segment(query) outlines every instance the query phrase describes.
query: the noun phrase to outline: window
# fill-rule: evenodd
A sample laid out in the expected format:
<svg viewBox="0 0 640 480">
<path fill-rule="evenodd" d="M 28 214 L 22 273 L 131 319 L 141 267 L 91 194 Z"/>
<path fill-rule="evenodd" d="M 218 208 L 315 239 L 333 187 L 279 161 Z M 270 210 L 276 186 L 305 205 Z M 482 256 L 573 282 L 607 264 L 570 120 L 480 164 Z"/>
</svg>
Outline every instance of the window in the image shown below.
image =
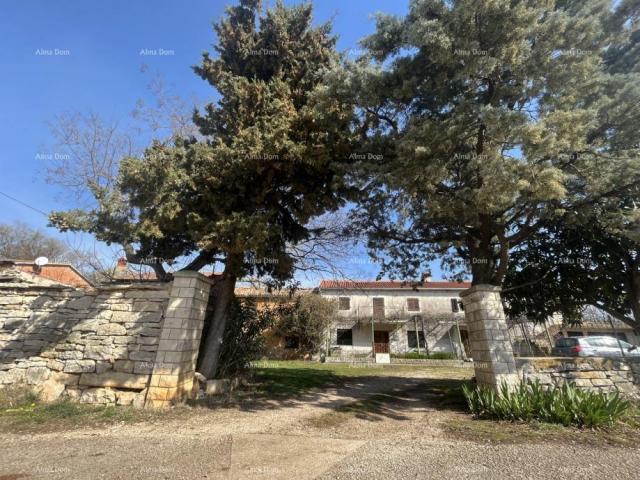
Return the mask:
<svg viewBox="0 0 640 480">
<path fill-rule="evenodd" d="M 379 298 L 373 298 L 373 318 L 376 319 L 380 319 L 385 317 L 384 304 L 384 298 L 377 297 Z"/>
<path fill-rule="evenodd" d="M 568 330 L 567 335 L 571 337 L 576 336 L 583 336 L 583 332 L 577 331 L 569 331 Z"/>
<path fill-rule="evenodd" d="M 622 332 L 616 332 L 613 336 L 623 341 L 628 342 L 628 339 L 626 334 Z"/>
<path fill-rule="evenodd" d="M 623 341 L 628 341 L 627 336 L 624 332 L 608 333 L 610 332 L 587 332 L 587 336 L 599 336 L 606 335 L 612 337 L 617 338 Z"/>
<path fill-rule="evenodd" d="M 556 342 L 556 347 L 561 348 L 567 348 L 576 346 L 578 344 L 578 340 L 574 338 L 559 338 Z"/>
<path fill-rule="evenodd" d="M 419 299 L 417 298 L 408 298 L 407 301 L 407 310 L 410 311 L 420 311 Z"/>
<path fill-rule="evenodd" d="M 615 348 L 620 348 L 621 345 L 624 348 L 631 345 L 622 340 L 619 340 L 613 337 L 603 336 L 597 336 L 595 337 L 587 337 L 586 342 L 589 345 L 594 347 Z"/>
<path fill-rule="evenodd" d="M 417 348 L 416 335 L 416 331 L 407 331 L 407 334 L 408 348 Z M 420 331 L 418 331 L 418 337 L 420 344 L 420 348 L 425 348 L 425 341 L 424 332 Z"/>
<path fill-rule="evenodd" d="M 353 344 L 352 333 L 352 329 L 337 329 L 337 344 L 340 345 L 351 345 Z"/>
<path fill-rule="evenodd" d="M 285 348 L 288 349 L 295 349 L 299 348 L 299 338 L 295 336 L 285 336 L 284 338 L 285 344 Z"/>
<path fill-rule="evenodd" d="M 460 299 L 456 298 L 451 298 L 451 304 L 452 312 L 457 312 L 464 311 L 464 307 L 463 303 Z"/>
<path fill-rule="evenodd" d="M 350 310 L 350 297 L 339 297 L 339 310 Z"/>
</svg>

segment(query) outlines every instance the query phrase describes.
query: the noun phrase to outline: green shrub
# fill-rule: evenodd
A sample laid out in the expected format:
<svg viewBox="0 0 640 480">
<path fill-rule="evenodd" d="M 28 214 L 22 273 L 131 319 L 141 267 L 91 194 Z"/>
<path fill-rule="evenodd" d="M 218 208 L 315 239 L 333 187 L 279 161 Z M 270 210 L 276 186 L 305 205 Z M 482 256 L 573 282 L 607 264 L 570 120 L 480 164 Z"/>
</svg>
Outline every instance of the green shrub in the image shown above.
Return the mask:
<svg viewBox="0 0 640 480">
<path fill-rule="evenodd" d="M 397 354 L 391 354 L 391 358 L 410 359 L 422 359 L 445 360 L 452 360 L 456 359 L 455 354 L 448 352 L 436 352 L 429 354 L 425 354 L 414 352 L 407 352 L 409 353 Z"/>
<path fill-rule="evenodd" d="M 216 376 L 220 378 L 228 378 L 241 375 L 249 370 L 251 362 L 259 358 L 264 349 L 264 339 L 263 332 L 273 324 L 273 317 L 270 311 L 258 311 L 254 303 L 248 300 L 242 301 L 235 298 L 231 305 L 229 316 L 224 335 L 220 357 L 220 362 Z"/>
<path fill-rule="evenodd" d="M 596 427 L 612 425 L 619 420 L 630 406 L 629 402 L 622 399 L 617 392 L 608 394 L 578 389 L 567 383 L 559 387 L 544 389 L 539 382 L 532 383 L 521 384 L 516 387 L 509 387 L 505 382 L 500 386 L 499 392 L 487 387 L 478 387 L 474 388 L 464 385 L 463 392 L 472 413 L 479 418 L 529 422 L 537 421 L 582 427 Z"/>
<path fill-rule="evenodd" d="M 292 303 L 280 305 L 274 313 L 276 318 L 274 329 L 275 333 L 281 338 L 290 337 L 295 338 L 298 343 L 297 352 L 302 355 L 318 353 L 322 348 L 326 339 L 326 333 L 337 310 L 336 302 L 317 295 L 298 295 Z"/>
</svg>

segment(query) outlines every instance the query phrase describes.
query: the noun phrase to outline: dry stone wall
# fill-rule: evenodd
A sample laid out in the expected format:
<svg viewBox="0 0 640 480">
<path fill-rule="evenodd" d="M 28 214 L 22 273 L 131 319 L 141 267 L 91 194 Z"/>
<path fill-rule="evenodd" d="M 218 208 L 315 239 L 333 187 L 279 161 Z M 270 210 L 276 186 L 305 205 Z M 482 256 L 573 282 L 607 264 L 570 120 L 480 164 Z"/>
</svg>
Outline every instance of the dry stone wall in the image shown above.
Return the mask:
<svg viewBox="0 0 640 480">
<path fill-rule="evenodd" d="M 71 288 L 30 275 L 13 271 L 2 271 L 0 275 L 0 386 L 23 384 L 31 386 L 48 402 L 65 396 L 83 403 L 105 403 L 144 405 L 158 355 L 160 340 L 170 294 L 170 284 L 158 283 L 107 286 L 88 291 Z"/>
<path fill-rule="evenodd" d="M 607 358 L 578 358 L 518 358 L 518 371 L 523 381 L 538 381 L 543 385 L 549 387 L 556 387 L 568 382 L 580 389 L 607 392 L 617 391 L 633 398 L 640 398 L 640 358 L 615 359 Z"/>
</svg>

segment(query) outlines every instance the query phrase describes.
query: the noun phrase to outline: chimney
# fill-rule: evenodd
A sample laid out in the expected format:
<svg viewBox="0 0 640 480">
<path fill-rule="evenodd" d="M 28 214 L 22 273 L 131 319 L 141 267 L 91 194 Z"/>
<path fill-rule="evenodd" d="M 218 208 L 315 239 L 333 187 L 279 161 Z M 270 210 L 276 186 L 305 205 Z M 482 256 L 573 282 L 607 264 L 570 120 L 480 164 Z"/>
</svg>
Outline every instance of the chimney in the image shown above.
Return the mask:
<svg viewBox="0 0 640 480">
<path fill-rule="evenodd" d="M 117 261 L 116 269 L 115 270 L 114 274 L 114 278 L 118 278 L 121 279 L 126 277 L 126 274 L 128 270 L 127 264 L 128 265 L 126 258 L 122 257 L 120 257 Z"/>
<path fill-rule="evenodd" d="M 422 278 L 421 276 L 422 283 L 426 283 L 431 282 L 432 279 L 430 271 L 425 271 L 427 272 L 422 273 Z"/>
</svg>

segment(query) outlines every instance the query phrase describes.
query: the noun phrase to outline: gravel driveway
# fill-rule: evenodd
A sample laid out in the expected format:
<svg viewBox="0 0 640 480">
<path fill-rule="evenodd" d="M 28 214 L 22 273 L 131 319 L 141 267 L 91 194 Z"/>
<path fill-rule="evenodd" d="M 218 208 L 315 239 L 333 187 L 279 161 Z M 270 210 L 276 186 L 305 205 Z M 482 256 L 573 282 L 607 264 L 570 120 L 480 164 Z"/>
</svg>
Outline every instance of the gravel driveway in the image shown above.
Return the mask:
<svg viewBox="0 0 640 480">
<path fill-rule="evenodd" d="M 212 410 L 186 408 L 180 416 L 135 425 L 117 425 L 101 429 L 83 429 L 54 433 L 0 434 L 0 480 L 19 479 L 281 479 L 484 479 L 509 478 L 528 479 L 607 478 L 640 478 L 640 441 L 631 448 L 556 443 L 494 444 L 452 439 L 442 428 L 443 422 L 452 415 L 463 415 L 437 405 L 428 393 L 439 382 L 430 374 L 415 372 L 408 376 L 358 378 L 341 388 L 306 394 L 295 399 L 265 401 Z M 365 408 L 349 408 L 355 404 Z"/>
</svg>

